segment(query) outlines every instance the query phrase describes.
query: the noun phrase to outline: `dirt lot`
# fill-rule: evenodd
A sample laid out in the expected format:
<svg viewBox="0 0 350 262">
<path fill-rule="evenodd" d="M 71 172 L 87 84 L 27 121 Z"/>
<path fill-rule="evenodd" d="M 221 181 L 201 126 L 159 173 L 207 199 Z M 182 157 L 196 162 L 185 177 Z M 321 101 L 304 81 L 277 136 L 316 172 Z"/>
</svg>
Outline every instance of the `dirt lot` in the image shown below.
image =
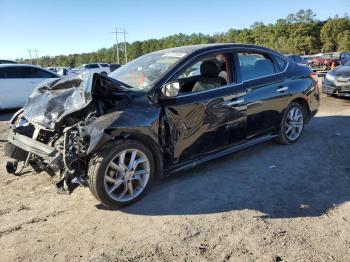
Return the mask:
<svg viewBox="0 0 350 262">
<path fill-rule="evenodd" d="M 342 261 L 350 261 L 350 100 L 322 97 L 322 105 L 319 113 L 307 127 L 300 142 L 291 146 L 283 146 L 270 142 L 205 164 L 182 175 L 159 181 L 145 198 L 133 206 L 122 210 L 107 210 L 94 199 L 88 189 L 79 188 L 70 196 L 57 195 L 53 189 L 54 180 L 45 174 L 36 175 L 29 173 L 21 177 L 9 176 L 4 169 L 5 158 L 2 153 L 6 138 L 6 121 L 12 112 L 2 113 L 0 117 L 0 192 L 0 261 L 135 261 L 139 260 L 154 261 Z"/>
</svg>

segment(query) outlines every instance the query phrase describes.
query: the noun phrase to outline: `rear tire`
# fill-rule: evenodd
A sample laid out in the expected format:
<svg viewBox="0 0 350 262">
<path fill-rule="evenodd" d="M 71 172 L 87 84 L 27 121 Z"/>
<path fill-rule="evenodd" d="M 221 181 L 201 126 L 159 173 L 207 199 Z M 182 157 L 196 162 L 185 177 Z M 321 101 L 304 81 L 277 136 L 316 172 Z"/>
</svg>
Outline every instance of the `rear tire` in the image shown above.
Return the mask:
<svg viewBox="0 0 350 262">
<path fill-rule="evenodd" d="M 96 199 L 106 206 L 112 208 L 118 208 L 130 205 L 137 201 L 148 191 L 151 186 L 155 176 L 155 164 L 153 154 L 145 145 L 138 141 L 134 140 L 121 140 L 112 143 L 102 149 L 90 160 L 88 172 L 90 190 Z"/>
<path fill-rule="evenodd" d="M 291 102 L 285 110 L 281 121 L 280 128 L 278 132 L 278 137 L 275 139 L 278 143 L 287 145 L 294 143 L 299 139 L 302 134 L 306 117 L 306 112 L 305 108 L 296 102 Z"/>
</svg>

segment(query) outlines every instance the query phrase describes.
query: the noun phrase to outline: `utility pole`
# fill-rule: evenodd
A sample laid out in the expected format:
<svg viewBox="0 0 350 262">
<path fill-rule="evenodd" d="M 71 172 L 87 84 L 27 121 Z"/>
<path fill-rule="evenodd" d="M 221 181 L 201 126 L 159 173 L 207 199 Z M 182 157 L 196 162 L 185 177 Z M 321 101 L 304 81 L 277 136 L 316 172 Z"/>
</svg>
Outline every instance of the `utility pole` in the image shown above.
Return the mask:
<svg viewBox="0 0 350 262">
<path fill-rule="evenodd" d="M 127 50 L 126 37 L 126 33 L 127 35 L 125 28 L 123 29 L 124 39 L 124 45 L 125 53 L 124 51 L 125 55 L 125 63 L 129 62 L 127 60 Z"/>
<path fill-rule="evenodd" d="M 118 35 L 118 31 L 116 27 L 114 32 L 110 32 L 114 34 L 115 34 L 116 38 L 116 42 L 117 56 L 117 63 L 120 64 L 119 55 L 119 50 Z"/>
<path fill-rule="evenodd" d="M 117 54 L 117 63 L 120 64 L 119 53 L 119 49 L 118 34 L 123 34 L 124 36 L 124 49 L 125 59 L 125 63 L 127 63 L 127 50 L 126 35 L 127 33 L 124 27 L 123 30 L 124 31 L 118 31 L 118 28 L 116 27 L 114 32 L 110 32 L 116 35 Z"/>
<path fill-rule="evenodd" d="M 31 51 L 30 49 L 26 50 L 29 52 L 30 62 L 30 64 L 32 64 Z"/>
<path fill-rule="evenodd" d="M 38 57 L 37 53 L 40 52 L 36 49 L 32 50 L 35 52 L 36 56 L 36 65 L 38 65 Z"/>
<path fill-rule="evenodd" d="M 30 60 L 30 64 L 32 64 L 32 52 L 35 52 L 36 56 L 35 54 L 36 62 L 37 66 L 38 64 L 38 57 L 37 53 L 40 52 L 36 49 L 28 49 L 27 51 L 29 52 Z"/>
</svg>

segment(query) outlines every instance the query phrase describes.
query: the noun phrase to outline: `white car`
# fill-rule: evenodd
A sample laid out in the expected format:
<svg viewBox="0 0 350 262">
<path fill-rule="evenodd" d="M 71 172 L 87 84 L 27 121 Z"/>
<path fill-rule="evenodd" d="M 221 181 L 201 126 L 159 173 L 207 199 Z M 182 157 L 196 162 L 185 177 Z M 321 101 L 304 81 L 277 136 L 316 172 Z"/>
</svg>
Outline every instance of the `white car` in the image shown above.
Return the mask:
<svg viewBox="0 0 350 262">
<path fill-rule="evenodd" d="M 76 74 L 72 72 L 72 69 L 68 67 L 56 67 L 56 73 L 61 76 L 64 77 L 72 77 L 76 76 Z"/>
<path fill-rule="evenodd" d="M 0 64 L 0 110 L 14 108 L 18 108 L 24 106 L 29 96 L 32 92 L 34 88 L 44 81 L 59 79 L 61 77 L 54 73 L 36 66 L 29 65 L 23 64 Z"/>
<path fill-rule="evenodd" d="M 102 63 L 91 63 L 89 64 L 85 64 L 81 65 L 78 69 L 79 74 L 85 72 L 94 72 L 99 73 L 103 75 L 107 75 L 111 72 L 108 64 Z"/>
</svg>

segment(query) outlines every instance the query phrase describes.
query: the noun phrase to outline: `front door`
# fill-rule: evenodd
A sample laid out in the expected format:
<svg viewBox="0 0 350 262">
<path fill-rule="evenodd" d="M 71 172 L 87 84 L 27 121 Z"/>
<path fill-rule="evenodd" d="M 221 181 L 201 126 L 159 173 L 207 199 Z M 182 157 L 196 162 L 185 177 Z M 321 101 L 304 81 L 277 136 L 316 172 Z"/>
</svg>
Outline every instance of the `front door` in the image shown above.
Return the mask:
<svg viewBox="0 0 350 262">
<path fill-rule="evenodd" d="M 233 144 L 239 143 L 245 140 L 246 117 L 245 94 L 242 84 L 232 83 L 232 75 L 230 56 L 223 54 L 227 58 L 223 59 L 217 53 L 193 62 L 190 66 L 184 69 L 185 73 L 174 79 L 180 82 L 185 91 L 181 93 L 181 87 L 179 96 L 173 99 L 163 101 L 164 109 L 164 115 L 163 119 L 169 130 L 167 137 L 166 148 L 171 157 L 173 163 L 192 160 L 202 155 L 215 152 Z M 221 66 L 217 73 L 207 72 L 210 67 L 205 68 L 200 64 L 210 62 L 213 68 L 212 60 L 219 65 L 214 59 L 221 59 L 226 65 Z M 198 73 L 200 74 L 197 80 L 193 85 L 189 84 Z M 216 82 L 224 84 L 210 88 L 211 84 Z M 189 74 L 188 69 L 193 71 Z M 225 81 L 217 78 L 222 77 Z M 185 79 L 189 79 L 188 83 Z"/>
</svg>

